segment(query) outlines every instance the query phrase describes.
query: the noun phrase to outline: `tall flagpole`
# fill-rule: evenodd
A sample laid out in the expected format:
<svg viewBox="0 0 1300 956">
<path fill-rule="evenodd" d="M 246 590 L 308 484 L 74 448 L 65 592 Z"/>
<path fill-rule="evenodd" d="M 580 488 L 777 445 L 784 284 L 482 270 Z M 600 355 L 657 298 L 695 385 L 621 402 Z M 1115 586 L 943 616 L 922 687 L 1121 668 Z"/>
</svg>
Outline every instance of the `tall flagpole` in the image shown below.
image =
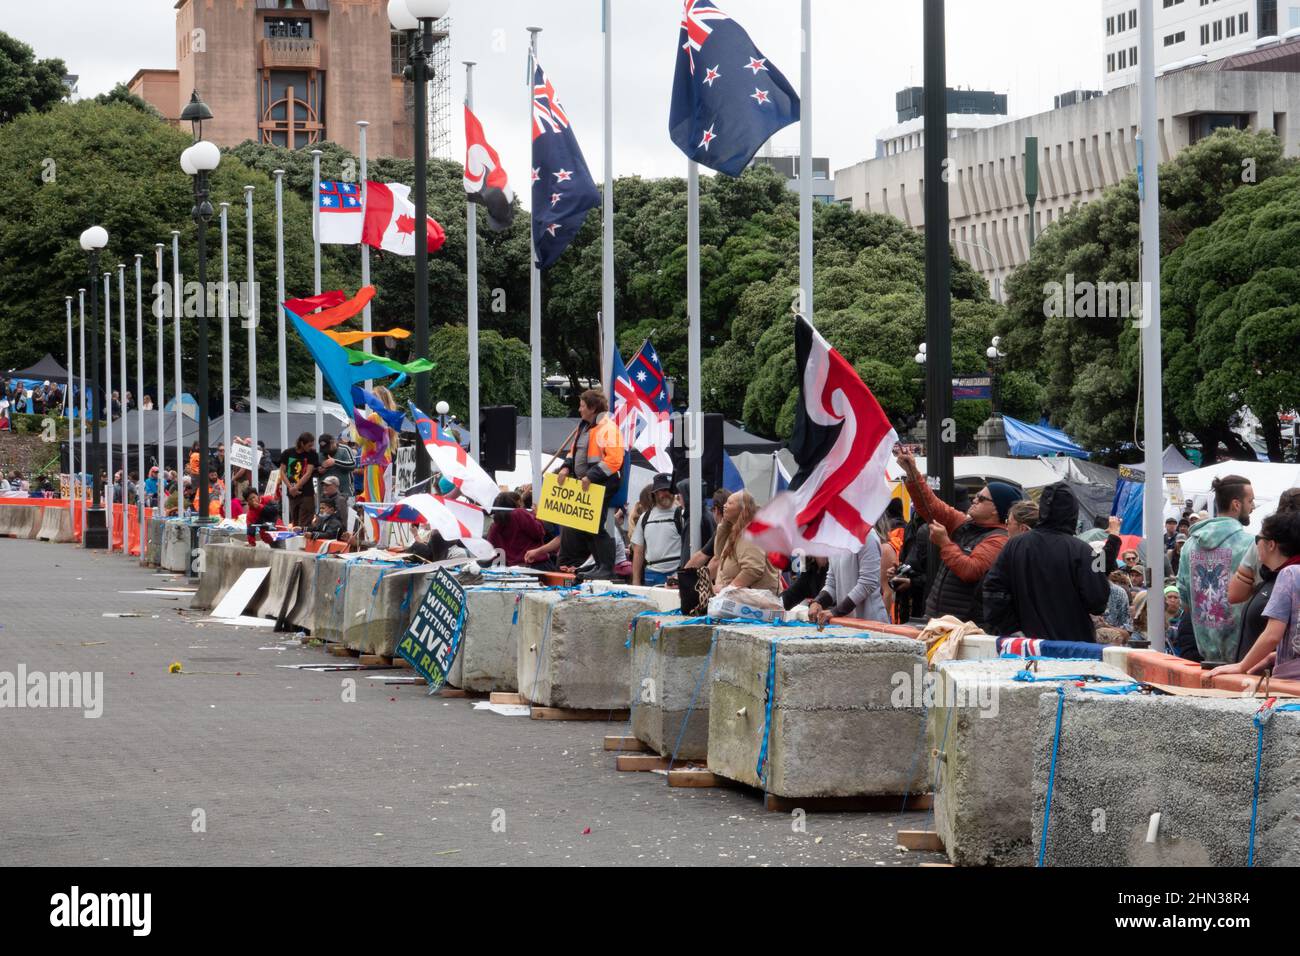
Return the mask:
<svg viewBox="0 0 1300 956">
<path fill-rule="evenodd" d="M 800 103 L 800 156 L 799 163 L 800 209 L 799 253 L 801 302 L 799 312 L 811 323 L 813 319 L 813 258 L 812 157 L 812 99 L 811 0 L 801 0 L 802 40 Z"/>
<path fill-rule="evenodd" d="M 321 175 L 320 170 L 322 150 L 316 148 L 312 151 L 313 165 L 313 251 L 314 273 L 313 294 L 318 296 L 322 293 L 321 282 L 320 203 L 320 189 Z M 313 362 L 315 386 L 315 432 L 318 437 L 323 431 L 323 380 L 320 367 Z"/>
<path fill-rule="evenodd" d="M 469 377 L 470 458 L 476 462 L 480 461 L 480 392 L 479 369 L 479 327 L 477 237 L 476 219 L 477 205 L 466 197 L 467 229 L 467 259 L 466 263 Z M 466 73 L 466 92 L 465 103 L 468 108 L 473 108 L 473 61 L 465 61 Z"/>
<path fill-rule="evenodd" d="M 231 416 L 232 412 L 230 398 L 231 377 L 230 332 L 230 317 L 228 225 L 229 202 L 221 202 L 220 206 L 221 212 L 221 245 L 222 267 L 221 315 L 222 333 L 222 383 L 223 441 L 225 453 L 223 457 L 224 474 L 223 509 L 226 518 L 232 518 L 231 491 Z"/>
<path fill-rule="evenodd" d="M 72 426 L 73 418 L 71 413 L 73 399 L 75 392 L 73 385 L 75 366 L 74 362 L 72 320 L 72 296 L 66 296 L 67 326 L 67 387 L 64 404 L 64 416 L 68 421 L 68 441 L 69 455 L 68 464 L 69 486 L 69 508 L 70 528 L 75 520 L 75 463 L 76 459 L 75 436 Z"/>
<path fill-rule="evenodd" d="M 79 367 L 81 372 L 79 394 L 80 444 L 80 457 L 82 474 L 90 473 L 93 486 L 94 474 L 89 472 L 87 453 L 87 421 L 88 407 L 86 391 L 87 385 L 85 343 L 85 289 L 79 289 Z M 85 483 L 83 478 L 79 499 L 83 539 L 86 533 L 86 504 Z"/>
<path fill-rule="evenodd" d="M 155 306 L 158 320 L 156 348 L 156 413 L 157 423 L 155 460 L 159 471 L 157 490 L 158 497 L 156 514 L 161 516 L 164 499 L 165 475 L 165 446 L 164 442 L 166 389 L 165 384 L 165 326 L 167 311 L 167 291 L 165 283 L 164 244 L 158 242 L 155 246 L 157 281 L 157 290 Z"/>
<path fill-rule="evenodd" d="M 614 203 L 612 61 L 612 37 L 611 0 L 602 0 L 602 12 L 604 63 L 603 91 L 604 109 L 604 182 L 603 191 L 602 298 L 601 374 L 605 393 L 612 407 L 613 402 L 612 359 L 615 347 L 614 256 Z"/>
<path fill-rule="evenodd" d="M 282 452 L 289 447 L 287 408 L 287 393 L 286 318 L 283 304 L 285 299 L 284 251 L 283 200 L 283 184 L 284 170 L 274 170 L 275 184 L 276 228 L 277 308 L 277 322 L 280 405 L 280 444 Z M 286 518 L 289 514 L 287 487 L 280 487 L 281 512 Z"/>
<path fill-rule="evenodd" d="M 120 404 L 120 423 L 121 427 L 120 452 L 122 479 L 120 488 L 123 519 L 123 554 L 128 554 L 128 521 L 127 510 L 129 503 L 128 487 L 129 483 L 129 451 L 128 444 L 129 418 L 126 404 L 127 382 L 127 354 L 125 279 L 126 264 L 119 262 L 118 269 L 119 307 L 119 358 L 121 399 Z"/>
<path fill-rule="evenodd" d="M 137 417 L 137 470 L 136 507 L 141 556 L 143 558 L 146 552 L 147 534 L 143 515 L 144 505 L 143 491 L 145 478 L 144 433 L 145 414 L 143 406 L 144 384 L 143 294 L 142 287 L 142 254 L 135 254 L 136 323 L 137 381 L 136 397 Z"/>
<path fill-rule="evenodd" d="M 255 462 L 260 463 L 258 457 L 258 414 L 256 339 L 260 302 L 255 277 L 253 209 L 254 186 L 244 186 L 246 209 L 246 248 L 248 295 L 248 313 L 245 318 L 248 330 L 248 370 L 250 397 L 250 441 L 253 449 Z M 251 486 L 260 492 L 258 467 L 255 463 L 251 476 Z M 231 452 L 228 445 L 227 456 Z"/>
<path fill-rule="evenodd" d="M 179 256 L 179 230 L 172 230 L 173 256 L 173 281 L 174 379 L 177 475 L 176 483 L 177 497 L 177 517 L 183 517 L 185 512 L 184 503 L 184 488 L 185 466 L 183 440 L 183 405 L 182 401 L 183 387 L 182 364 L 181 324 L 182 304 L 182 281 Z"/>
<path fill-rule="evenodd" d="M 1154 12 L 1152 0 L 1142 0 L 1140 13 L 1139 82 L 1141 143 L 1139 172 L 1142 290 L 1142 348 L 1144 395 L 1143 406 L 1145 451 L 1144 530 L 1147 558 L 1147 607 L 1161 607 L 1163 553 L 1163 507 L 1164 503 L 1161 326 L 1161 292 L 1159 228 L 1160 205 L 1158 168 L 1159 146 L 1155 70 Z M 1163 615 L 1148 614 L 1148 639 L 1153 650 L 1164 651 L 1166 642 Z"/>
<path fill-rule="evenodd" d="M 368 171 L 367 136 L 368 120 L 358 120 L 359 132 L 360 187 L 362 208 L 364 211 L 366 198 Z M 361 251 L 361 281 L 363 287 L 371 284 L 370 247 L 363 241 L 360 245 Z M 372 316 L 371 305 L 368 301 L 363 310 L 363 331 L 367 333 L 372 332 Z M 363 340 L 363 351 L 368 354 L 373 354 L 372 340 L 368 337 Z M 368 389 L 373 388 L 373 380 L 367 380 L 364 386 Z"/>
<path fill-rule="evenodd" d="M 111 272 L 104 272 L 104 286 L 105 314 L 104 320 L 105 340 L 105 373 L 104 407 L 107 426 L 105 452 L 106 456 L 105 487 L 106 519 L 108 527 L 108 552 L 112 554 L 113 548 L 112 534 L 113 506 L 116 491 L 113 468 L 113 453 L 112 386 L 113 382 L 112 369 L 112 319 L 111 296 Z"/>
<path fill-rule="evenodd" d="M 689 328 L 688 333 L 688 406 L 687 421 L 689 477 L 690 549 L 694 554 L 701 549 L 700 520 L 703 504 L 701 457 L 703 450 L 700 371 L 701 327 L 700 304 L 699 165 L 692 159 L 688 164 L 688 266 L 687 271 Z"/>
<path fill-rule="evenodd" d="M 542 368 L 541 345 L 541 277 L 537 262 L 532 226 L 530 221 L 530 325 L 531 377 L 530 396 L 531 416 L 530 431 L 531 471 L 534 502 L 538 501 L 541 495 L 542 447 Z M 533 81 L 537 48 L 537 35 L 543 28 L 527 27 L 531 35 L 528 80 L 529 104 L 529 130 L 533 123 Z M 530 219 L 535 213 L 530 204 Z"/>
</svg>

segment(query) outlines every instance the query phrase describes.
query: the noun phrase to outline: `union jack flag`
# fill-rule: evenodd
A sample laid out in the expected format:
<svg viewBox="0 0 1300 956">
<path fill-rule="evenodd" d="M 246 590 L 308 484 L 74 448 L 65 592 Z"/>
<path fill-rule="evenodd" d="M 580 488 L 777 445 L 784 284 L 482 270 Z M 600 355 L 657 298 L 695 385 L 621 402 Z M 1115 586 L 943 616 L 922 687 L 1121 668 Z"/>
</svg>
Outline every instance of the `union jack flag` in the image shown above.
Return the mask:
<svg viewBox="0 0 1300 956">
<path fill-rule="evenodd" d="M 709 20 L 725 20 L 729 18 L 710 0 L 686 0 L 681 25 L 686 34 L 687 39 L 682 48 L 688 54 L 691 75 L 695 72 L 693 53 L 699 51 L 714 29 Z"/>
<path fill-rule="evenodd" d="M 552 83 L 538 67 L 533 88 L 533 117 L 534 121 L 533 136 L 535 138 L 547 131 L 543 126 L 548 127 L 550 132 L 559 132 L 570 127 L 567 115 L 559 101 Z"/>
</svg>

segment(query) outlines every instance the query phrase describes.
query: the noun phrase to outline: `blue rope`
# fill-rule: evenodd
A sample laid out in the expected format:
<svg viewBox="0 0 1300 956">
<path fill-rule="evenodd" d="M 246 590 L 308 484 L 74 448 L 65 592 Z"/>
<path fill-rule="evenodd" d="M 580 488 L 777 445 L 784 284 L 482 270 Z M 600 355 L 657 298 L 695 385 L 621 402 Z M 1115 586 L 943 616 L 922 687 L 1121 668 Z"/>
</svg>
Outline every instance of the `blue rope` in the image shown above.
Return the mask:
<svg viewBox="0 0 1300 956">
<path fill-rule="evenodd" d="M 1041 839 L 1036 867 L 1043 868 L 1047 843 L 1050 814 L 1061 732 L 1065 692 L 1063 686 L 1057 686 L 1058 699 L 1047 789 Z"/>
<path fill-rule="evenodd" d="M 409 610 L 415 581 L 413 577 L 408 584 L 407 592 L 400 606 L 400 611 L 404 617 Z"/>
<path fill-rule="evenodd" d="M 1128 678 L 1119 678 L 1098 674 L 1082 674 L 1046 676 L 1040 676 L 1023 669 L 1012 676 L 1012 680 L 1019 682 L 1032 683 L 1067 682 L 1125 682 Z"/>
<path fill-rule="evenodd" d="M 1276 711 L 1300 711 L 1300 704 L 1285 704 L 1270 708 L 1266 705 L 1253 715 L 1253 722 L 1257 729 L 1257 749 L 1255 761 L 1253 791 L 1248 846 L 1248 867 L 1253 867 L 1255 849 L 1257 820 L 1261 778 L 1262 757 L 1265 725 Z"/>
</svg>

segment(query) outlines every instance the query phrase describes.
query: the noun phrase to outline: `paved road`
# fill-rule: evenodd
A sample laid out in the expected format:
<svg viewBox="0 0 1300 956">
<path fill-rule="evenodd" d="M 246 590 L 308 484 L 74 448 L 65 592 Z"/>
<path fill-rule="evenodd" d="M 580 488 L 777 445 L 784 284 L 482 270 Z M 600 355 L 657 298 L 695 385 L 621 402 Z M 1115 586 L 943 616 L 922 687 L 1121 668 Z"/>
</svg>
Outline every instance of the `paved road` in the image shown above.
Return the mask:
<svg viewBox="0 0 1300 956">
<path fill-rule="evenodd" d="M 931 828 L 930 813 L 808 813 L 805 832 L 795 832 L 788 814 L 766 812 L 751 791 L 668 789 L 660 775 L 616 772 L 601 737 L 626 725 L 536 721 L 474 711 L 469 701 L 428 698 L 419 687 L 389 686 L 357 676 L 356 702 L 343 702 L 343 673 L 295 672 L 274 665 L 327 660 L 317 648 L 280 646 L 270 631 L 200 624 L 181 599 L 123 592 L 185 583 L 137 566 L 134 561 L 62 545 L 0 538 L 0 672 L 90 671 L 103 673 L 103 714 L 96 720 L 70 709 L 0 709 L 0 865 L 661 864 L 734 865 L 843 864 L 894 866 L 941 860 L 939 855 L 896 851 L 894 829 Z M 182 661 L 187 675 L 168 675 L 171 661 Z"/>
</svg>

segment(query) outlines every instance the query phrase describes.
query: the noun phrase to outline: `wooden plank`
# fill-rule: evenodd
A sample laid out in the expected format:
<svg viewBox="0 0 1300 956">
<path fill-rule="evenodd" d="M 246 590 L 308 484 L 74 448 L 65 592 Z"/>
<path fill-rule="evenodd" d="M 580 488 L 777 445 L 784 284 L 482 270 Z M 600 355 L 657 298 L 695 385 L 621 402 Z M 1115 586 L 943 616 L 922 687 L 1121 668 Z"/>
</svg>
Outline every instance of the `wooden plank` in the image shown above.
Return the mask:
<svg viewBox="0 0 1300 956">
<path fill-rule="evenodd" d="M 944 852 L 944 845 L 937 832 L 916 830 L 899 830 L 897 836 L 898 844 L 912 851 Z"/>
<path fill-rule="evenodd" d="M 530 702 L 517 693 L 509 692 L 492 692 L 489 697 L 489 703 L 503 704 L 528 705 Z"/>
<path fill-rule="evenodd" d="M 345 646 L 339 643 L 329 643 L 327 646 L 328 653 L 334 656 L 343 657 L 354 657 L 359 655 L 359 652 Z"/>
<path fill-rule="evenodd" d="M 366 665 L 381 665 L 390 666 L 393 662 L 392 658 L 383 655 L 371 654 L 363 654 L 359 654 L 359 663 Z"/>
<path fill-rule="evenodd" d="M 675 768 L 668 771 L 668 787 L 707 788 L 730 786 L 732 782 L 703 768 L 687 768 L 679 769 Z"/>
<path fill-rule="evenodd" d="M 448 698 L 463 699 L 471 696 L 471 692 L 467 691 L 463 689 L 444 685 L 437 694 L 441 697 Z"/>
<path fill-rule="evenodd" d="M 864 795 L 848 797 L 816 797 L 796 798 L 784 797 L 769 793 L 765 795 L 765 809 L 776 812 L 790 812 L 797 808 L 812 812 L 898 812 L 901 808 L 907 810 L 921 810 L 932 808 L 932 794 L 914 794 L 907 797 L 905 803 L 902 795 Z"/>
<path fill-rule="evenodd" d="M 954 864 L 947 862 L 923 862 L 919 863 L 919 867 L 944 868 L 953 868 Z"/>
<path fill-rule="evenodd" d="M 650 752 L 650 747 L 635 737 L 631 736 L 607 735 L 604 739 L 604 750 L 631 753 Z"/>
<path fill-rule="evenodd" d="M 559 708 L 532 706 L 530 715 L 533 720 L 607 721 L 617 721 L 624 722 L 628 720 L 630 715 L 629 710 L 577 710 L 565 708 Z"/>
<path fill-rule="evenodd" d="M 411 663 L 404 658 L 396 655 L 392 660 L 393 666 L 400 669 L 413 669 Z"/>
<path fill-rule="evenodd" d="M 668 770 L 670 763 L 670 758 L 660 756 L 656 754 L 621 754 L 616 757 L 616 771 L 641 771 Z"/>
</svg>

